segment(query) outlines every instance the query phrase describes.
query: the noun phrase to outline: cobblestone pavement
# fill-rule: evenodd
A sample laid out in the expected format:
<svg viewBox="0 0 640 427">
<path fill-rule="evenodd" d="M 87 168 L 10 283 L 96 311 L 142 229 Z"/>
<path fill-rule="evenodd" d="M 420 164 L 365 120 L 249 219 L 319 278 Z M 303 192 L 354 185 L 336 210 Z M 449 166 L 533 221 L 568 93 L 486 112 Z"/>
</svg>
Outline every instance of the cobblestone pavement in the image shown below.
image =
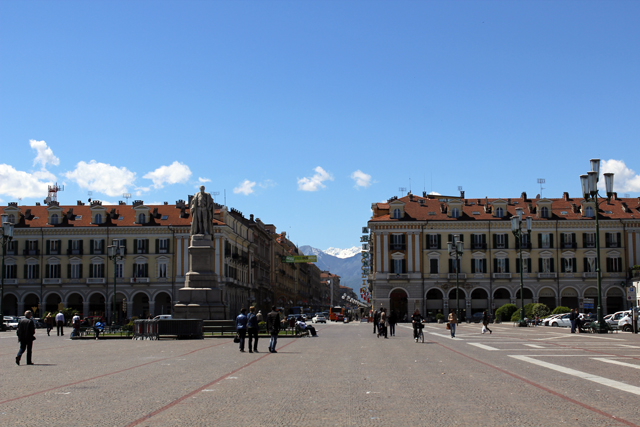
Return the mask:
<svg viewBox="0 0 640 427">
<path fill-rule="evenodd" d="M 18 347 L 15 332 L 0 332 L 0 368 L 2 383 L 0 390 L 0 426 L 26 425 L 49 426 L 454 426 L 640 426 L 640 336 L 627 333 L 603 335 L 571 334 L 565 328 L 515 328 L 510 324 L 492 325 L 493 334 L 481 334 L 479 324 L 460 325 L 455 339 L 450 338 L 443 325 L 427 324 L 425 343 L 414 343 L 409 325 L 397 325 L 395 337 L 377 338 L 367 323 L 318 325 L 319 338 L 279 338 L 277 355 L 267 352 L 268 339 L 260 339 L 259 354 L 241 353 L 230 338 L 190 341 L 70 340 L 66 337 L 49 337 L 39 328 L 34 346 L 34 366 L 16 366 L 14 360 Z"/>
</svg>

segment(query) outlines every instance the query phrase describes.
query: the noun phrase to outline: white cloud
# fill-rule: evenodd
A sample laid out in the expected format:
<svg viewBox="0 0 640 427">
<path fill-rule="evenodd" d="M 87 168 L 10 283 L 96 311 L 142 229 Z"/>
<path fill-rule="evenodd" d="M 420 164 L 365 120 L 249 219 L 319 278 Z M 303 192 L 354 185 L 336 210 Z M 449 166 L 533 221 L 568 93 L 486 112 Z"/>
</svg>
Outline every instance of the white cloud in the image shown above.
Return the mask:
<svg viewBox="0 0 640 427">
<path fill-rule="evenodd" d="M 185 183 L 189 179 L 192 174 L 188 166 L 176 161 L 174 161 L 170 166 L 162 166 L 155 170 L 144 175 L 143 178 L 152 180 L 154 189 L 163 188 L 165 184 Z"/>
<path fill-rule="evenodd" d="M 318 189 L 327 187 L 322 182 L 329 180 L 333 181 L 333 177 L 321 167 L 319 166 L 314 169 L 316 173 L 310 178 L 305 177 L 297 180 L 298 189 L 304 191 L 317 191 Z"/>
<path fill-rule="evenodd" d="M 611 159 L 609 160 L 602 160 L 600 170 L 601 174 L 610 172 L 614 173 L 614 186 L 613 191 L 618 193 L 619 197 L 621 192 L 640 192 L 640 175 L 636 174 L 635 171 L 627 167 L 624 161 Z M 599 184 L 602 190 L 605 190 L 604 176 L 601 176 Z"/>
<path fill-rule="evenodd" d="M 260 187 L 264 189 L 269 188 L 277 186 L 276 185 L 275 181 L 268 179 L 263 182 L 258 184 L 259 186 Z"/>
<path fill-rule="evenodd" d="M 237 187 L 233 189 L 233 193 L 237 194 L 241 193 L 245 195 L 248 195 L 254 192 L 253 188 L 256 184 L 256 182 L 252 182 L 248 180 L 245 180 Z"/>
<path fill-rule="evenodd" d="M 440 193 L 433 191 L 428 194 L 430 195 L 441 195 Z"/>
<path fill-rule="evenodd" d="M 55 156 L 52 151 L 47 145 L 45 141 L 29 140 L 31 148 L 37 150 L 37 155 L 33 163 L 35 165 L 40 163 L 42 168 L 46 167 L 47 163 L 54 165 L 59 165 L 60 162 L 58 157 Z"/>
<path fill-rule="evenodd" d="M 200 183 L 204 183 L 211 182 L 211 180 L 207 178 L 205 178 L 199 177 L 198 180 Z"/>
<path fill-rule="evenodd" d="M 371 175 L 365 173 L 360 170 L 357 170 L 351 174 L 351 178 L 356 182 L 355 188 L 364 187 L 366 188 L 370 186 L 372 182 L 372 178 Z"/>
<path fill-rule="evenodd" d="M 55 176 L 47 171 L 43 170 L 33 173 L 26 172 L 17 170 L 11 166 L 6 164 L 0 164 L 0 194 L 16 199 L 21 198 L 40 198 L 44 199 L 48 193 L 48 185 L 55 181 Z"/>
<path fill-rule="evenodd" d="M 124 167 L 119 168 L 105 163 L 99 163 L 92 159 L 89 163 L 81 161 L 77 164 L 75 170 L 65 173 L 65 176 L 75 182 L 82 188 L 103 193 L 112 197 L 117 197 L 127 192 L 128 186 L 132 185 L 136 177 L 135 173 L 130 171 Z"/>
</svg>

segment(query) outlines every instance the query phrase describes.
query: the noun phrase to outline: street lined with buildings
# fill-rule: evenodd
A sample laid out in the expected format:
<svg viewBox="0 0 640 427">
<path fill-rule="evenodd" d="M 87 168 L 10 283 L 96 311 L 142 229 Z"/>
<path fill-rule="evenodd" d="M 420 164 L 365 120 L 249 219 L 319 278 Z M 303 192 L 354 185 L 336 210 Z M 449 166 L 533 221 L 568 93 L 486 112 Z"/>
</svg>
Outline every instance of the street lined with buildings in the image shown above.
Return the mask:
<svg viewBox="0 0 640 427">
<path fill-rule="evenodd" d="M 13 359 L 17 346 L 13 332 L 0 333 L 1 368 L 6 386 L 0 389 L 0 407 L 3 426 L 26 422 L 51 425 L 142 426 L 203 425 L 266 425 L 345 426 L 386 425 L 404 426 L 427 425 L 515 425 L 626 426 L 640 425 L 637 378 L 640 367 L 640 338 L 632 333 L 605 334 L 570 334 L 567 328 L 534 327 L 518 328 L 511 323 L 491 325 L 494 334 L 481 334 L 481 324 L 460 324 L 455 339 L 450 338 L 443 324 L 426 324 L 426 343 L 414 343 L 409 324 L 398 324 L 395 337 L 377 338 L 370 323 L 330 323 L 318 327 L 318 338 L 279 338 L 277 355 L 266 352 L 267 338 L 260 338 L 259 353 L 241 355 L 230 337 L 190 341 L 71 340 L 38 333 L 34 348 L 34 366 L 15 366 Z"/>
</svg>

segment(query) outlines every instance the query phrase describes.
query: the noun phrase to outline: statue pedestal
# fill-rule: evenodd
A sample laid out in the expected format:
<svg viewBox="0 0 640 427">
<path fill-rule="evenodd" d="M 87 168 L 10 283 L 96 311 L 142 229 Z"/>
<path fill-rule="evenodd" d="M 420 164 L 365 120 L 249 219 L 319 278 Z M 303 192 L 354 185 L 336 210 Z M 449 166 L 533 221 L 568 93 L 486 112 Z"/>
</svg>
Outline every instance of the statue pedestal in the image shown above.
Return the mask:
<svg viewBox="0 0 640 427">
<path fill-rule="evenodd" d="M 189 249 L 190 269 L 186 276 L 185 287 L 178 290 L 173 317 L 177 319 L 195 318 L 206 320 L 225 320 L 225 306 L 222 301 L 222 291 L 218 287 L 218 278 L 213 270 L 214 260 L 214 248 L 211 235 L 192 235 Z"/>
</svg>

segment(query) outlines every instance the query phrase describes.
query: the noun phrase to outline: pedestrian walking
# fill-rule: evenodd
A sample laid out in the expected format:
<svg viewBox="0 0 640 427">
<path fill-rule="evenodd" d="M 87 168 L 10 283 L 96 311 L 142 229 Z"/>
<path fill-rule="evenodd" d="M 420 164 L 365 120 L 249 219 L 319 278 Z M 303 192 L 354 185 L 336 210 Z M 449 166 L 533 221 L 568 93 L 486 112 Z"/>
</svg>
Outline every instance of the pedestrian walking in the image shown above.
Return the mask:
<svg viewBox="0 0 640 427">
<path fill-rule="evenodd" d="M 280 327 L 280 322 L 278 310 L 276 306 L 272 306 L 272 311 L 267 314 L 267 329 L 271 336 L 269 347 L 269 351 L 272 353 L 277 353 L 276 349 L 277 339 Z"/>
<path fill-rule="evenodd" d="M 249 353 L 258 352 L 257 346 L 258 344 L 258 336 L 259 324 L 257 315 L 255 313 L 255 307 L 251 306 L 249 310 L 249 314 L 247 316 L 247 325 L 248 345 L 248 349 Z"/>
<path fill-rule="evenodd" d="M 483 325 L 483 329 L 482 332 L 483 334 L 488 330 L 491 335 L 492 333 L 488 326 L 490 321 L 490 318 L 486 311 L 483 311 L 482 321 Z"/>
<path fill-rule="evenodd" d="M 577 314 L 575 310 L 571 308 L 569 318 L 571 326 L 570 333 L 575 333 L 576 327 L 576 322 Z"/>
<path fill-rule="evenodd" d="M 389 333 L 391 336 L 395 336 L 395 326 L 397 322 L 397 315 L 395 311 L 396 310 L 391 310 L 388 320 L 389 326 Z"/>
<path fill-rule="evenodd" d="M 19 321 L 16 333 L 18 337 L 20 348 L 15 359 L 17 365 L 20 365 L 20 360 L 26 349 L 27 357 L 27 365 L 35 365 L 32 361 L 32 349 L 33 341 L 36 339 L 35 334 L 35 326 L 33 321 L 31 320 L 32 314 L 32 310 L 27 310 L 25 313 L 25 317 Z"/>
<path fill-rule="evenodd" d="M 65 317 L 61 310 L 60 310 L 58 314 L 56 314 L 55 318 L 57 329 L 57 336 L 64 336 L 64 327 Z"/>
<path fill-rule="evenodd" d="M 380 314 L 379 310 L 376 310 L 373 315 L 373 333 L 375 334 L 378 329 L 379 324 L 379 320 Z M 378 336 L 379 338 L 379 334 L 378 332 Z"/>
<path fill-rule="evenodd" d="M 240 339 L 239 348 L 240 352 L 244 352 L 245 343 L 245 339 L 247 331 L 247 322 L 246 309 L 242 308 L 240 313 L 236 319 L 236 330 L 238 335 Z"/>
<path fill-rule="evenodd" d="M 448 318 L 449 327 L 450 327 L 451 338 L 455 338 L 455 336 L 456 326 L 458 321 L 457 316 L 454 310 L 452 309 L 451 308 Z"/>
<path fill-rule="evenodd" d="M 46 326 L 47 331 L 47 335 L 50 336 L 50 331 L 52 330 L 54 323 L 54 319 L 51 315 L 51 313 L 47 313 L 47 314 L 45 317 L 44 322 Z"/>
<path fill-rule="evenodd" d="M 378 329 L 378 338 L 381 334 L 384 338 L 388 338 L 387 333 L 387 319 L 386 308 L 381 308 L 380 313 L 380 323 Z"/>
</svg>

